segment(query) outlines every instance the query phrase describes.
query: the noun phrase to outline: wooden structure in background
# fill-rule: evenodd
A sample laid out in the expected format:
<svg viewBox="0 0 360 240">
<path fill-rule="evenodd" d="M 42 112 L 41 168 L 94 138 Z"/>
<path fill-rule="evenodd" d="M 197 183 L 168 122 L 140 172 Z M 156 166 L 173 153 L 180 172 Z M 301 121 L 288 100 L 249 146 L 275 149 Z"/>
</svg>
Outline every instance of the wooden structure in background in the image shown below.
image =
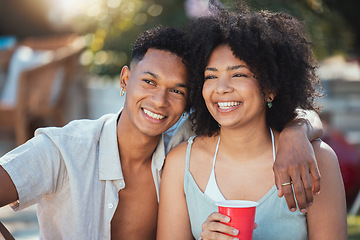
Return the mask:
<svg viewBox="0 0 360 240">
<path fill-rule="evenodd" d="M 50 50 L 54 51 L 54 58 L 48 63 L 23 71 L 20 76 L 17 92 L 17 100 L 15 106 L 8 106 L 0 102 L 0 127 L 10 128 L 15 132 L 16 144 L 19 145 L 30 139 L 33 133 L 33 127 L 41 127 L 30 125 L 36 122 L 40 122 L 41 126 L 48 125 L 63 126 L 65 122 L 63 109 L 69 85 L 78 64 L 78 58 L 83 48 L 83 44 L 79 42 L 79 37 L 75 36 L 67 36 L 63 37 L 52 37 L 39 39 L 31 38 L 25 40 L 20 44 L 30 47 L 35 50 Z M 10 60 L 7 59 L 13 50 L 5 52 L 6 56 L 0 56 L 0 66 L 8 66 Z M 56 97 L 53 96 L 54 89 L 56 88 Z M 59 81 L 59 72 L 62 78 Z M 54 83 L 58 85 L 55 88 Z"/>
</svg>

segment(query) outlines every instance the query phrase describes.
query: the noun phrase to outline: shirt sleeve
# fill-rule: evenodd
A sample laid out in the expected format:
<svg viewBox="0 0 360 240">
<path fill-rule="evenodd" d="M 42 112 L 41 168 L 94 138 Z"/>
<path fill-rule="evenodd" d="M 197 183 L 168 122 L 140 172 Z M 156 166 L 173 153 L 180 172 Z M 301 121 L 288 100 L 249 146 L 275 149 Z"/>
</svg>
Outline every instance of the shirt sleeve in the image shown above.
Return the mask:
<svg viewBox="0 0 360 240">
<path fill-rule="evenodd" d="M 7 172 L 11 178 L 17 190 L 19 197 L 17 204 L 12 204 L 11 206 L 15 211 L 23 209 L 39 202 L 43 196 L 54 193 L 63 186 L 65 180 L 67 175 L 65 165 L 62 160 L 61 155 L 58 149 L 48 136 L 44 134 L 40 134 L 22 145 L 16 148 L 0 158 L 0 164 Z"/>
</svg>

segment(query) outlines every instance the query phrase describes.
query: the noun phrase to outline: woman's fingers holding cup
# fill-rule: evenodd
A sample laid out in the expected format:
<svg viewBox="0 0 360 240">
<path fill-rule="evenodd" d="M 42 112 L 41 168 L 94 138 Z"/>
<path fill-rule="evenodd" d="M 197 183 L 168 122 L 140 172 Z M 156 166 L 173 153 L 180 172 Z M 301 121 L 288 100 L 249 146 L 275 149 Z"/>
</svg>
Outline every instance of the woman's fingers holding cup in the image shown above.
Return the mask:
<svg viewBox="0 0 360 240">
<path fill-rule="evenodd" d="M 235 236 L 240 232 L 238 230 L 232 227 L 225 224 L 223 223 L 227 223 L 231 220 L 228 216 L 221 214 L 217 212 L 213 212 L 215 213 L 210 214 L 208 218 L 206 220 L 202 225 L 202 233 L 201 235 L 203 239 L 227 239 L 229 238 L 213 238 L 214 236 L 216 237 L 221 233 L 224 233 Z M 226 235 L 222 234 L 219 235 L 224 235 L 222 236 L 226 237 Z M 230 238 L 229 239 L 233 239 L 234 238 Z"/>
<path fill-rule="evenodd" d="M 214 232 L 202 231 L 200 240 L 238 240 L 238 238 L 231 236 L 229 236 L 219 232 Z"/>
<path fill-rule="evenodd" d="M 206 222 L 222 222 L 226 223 L 230 222 L 230 217 L 227 216 L 218 212 L 214 212 L 212 213 L 207 217 Z"/>
</svg>

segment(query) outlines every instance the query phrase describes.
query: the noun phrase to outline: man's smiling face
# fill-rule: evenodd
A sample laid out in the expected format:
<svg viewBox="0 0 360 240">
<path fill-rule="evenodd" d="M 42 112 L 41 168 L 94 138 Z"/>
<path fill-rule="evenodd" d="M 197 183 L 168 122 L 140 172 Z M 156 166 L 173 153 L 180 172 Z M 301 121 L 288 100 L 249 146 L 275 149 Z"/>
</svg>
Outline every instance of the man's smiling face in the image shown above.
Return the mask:
<svg viewBox="0 0 360 240">
<path fill-rule="evenodd" d="M 121 75 L 121 80 L 122 86 L 126 92 L 126 99 L 124 107 L 124 113 L 128 116 L 134 127 L 143 134 L 149 136 L 158 136 L 164 132 L 177 122 L 186 107 L 188 91 L 188 81 L 187 70 L 180 57 L 170 52 L 151 48 L 147 52 L 139 62 L 132 62 L 129 70 L 127 67 L 123 68 Z"/>
</svg>

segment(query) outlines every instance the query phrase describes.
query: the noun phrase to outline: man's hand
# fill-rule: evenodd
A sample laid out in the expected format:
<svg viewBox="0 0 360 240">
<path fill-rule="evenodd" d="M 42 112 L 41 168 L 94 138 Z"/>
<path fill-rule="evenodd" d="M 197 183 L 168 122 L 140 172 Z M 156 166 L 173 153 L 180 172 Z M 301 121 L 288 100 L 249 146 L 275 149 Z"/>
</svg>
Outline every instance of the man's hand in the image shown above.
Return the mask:
<svg viewBox="0 0 360 240">
<path fill-rule="evenodd" d="M 294 126 L 289 126 L 280 133 L 279 142 L 275 163 L 273 168 L 275 176 L 275 182 L 278 189 L 278 196 L 280 197 L 285 196 L 289 208 L 292 212 L 296 211 L 296 205 L 294 195 L 295 195 L 300 211 L 304 213 L 307 211 L 307 207 L 311 206 L 313 201 L 313 194 L 318 194 L 320 190 L 320 175 L 312 146 L 307 136 L 307 129 L 300 122 Z"/>
</svg>

